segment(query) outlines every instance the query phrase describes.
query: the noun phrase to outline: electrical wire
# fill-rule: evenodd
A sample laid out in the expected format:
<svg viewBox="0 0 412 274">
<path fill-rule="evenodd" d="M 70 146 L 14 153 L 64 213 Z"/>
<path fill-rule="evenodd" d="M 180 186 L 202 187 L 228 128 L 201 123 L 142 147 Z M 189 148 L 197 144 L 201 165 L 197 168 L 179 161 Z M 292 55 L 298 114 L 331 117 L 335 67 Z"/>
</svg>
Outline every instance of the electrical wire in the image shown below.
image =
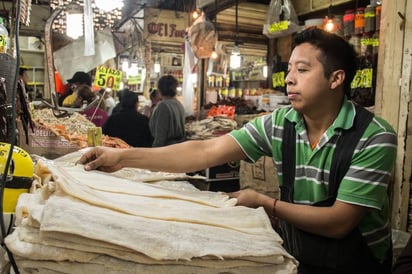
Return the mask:
<svg viewBox="0 0 412 274">
<path fill-rule="evenodd" d="M 10 143 L 10 149 L 7 158 L 0 186 L 0 225 L 2 238 L 1 242 L 1 246 L 5 248 L 9 259 L 15 273 L 16 274 L 20 273 L 17 266 L 12 253 L 9 250 L 5 244 L 4 241 L 7 235 L 4 218 L 3 207 L 4 193 L 4 189 L 6 184 L 8 172 L 11 165 L 13 152 L 14 148 L 14 144 L 16 139 L 16 94 L 20 63 L 19 44 L 20 13 L 21 4 L 21 0 L 17 0 L 16 16 L 15 29 L 15 39 L 16 57 L 16 61 L 15 76 L 11 94 L 11 113 L 12 111 L 11 120 L 11 131 L 9 143 Z"/>
</svg>

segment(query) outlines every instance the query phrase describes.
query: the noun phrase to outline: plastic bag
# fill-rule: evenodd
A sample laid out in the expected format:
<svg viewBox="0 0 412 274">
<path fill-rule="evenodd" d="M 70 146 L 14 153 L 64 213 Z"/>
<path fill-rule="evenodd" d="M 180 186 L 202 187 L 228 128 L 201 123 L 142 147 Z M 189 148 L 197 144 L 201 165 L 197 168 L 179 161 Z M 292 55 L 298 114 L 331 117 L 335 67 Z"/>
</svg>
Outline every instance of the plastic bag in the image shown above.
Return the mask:
<svg viewBox="0 0 412 274">
<path fill-rule="evenodd" d="M 266 17 L 266 23 L 263 28 L 263 34 L 270 38 L 277 38 L 285 36 L 299 31 L 303 29 L 303 26 L 299 26 L 297 16 L 293 7 L 289 0 L 271 0 L 268 11 Z"/>
<path fill-rule="evenodd" d="M 217 41 L 217 33 L 215 27 L 212 22 L 209 21 L 204 13 L 202 11 L 202 15 L 198 18 L 195 21 L 192 25 L 188 30 L 188 35 L 191 47 L 196 57 L 200 59 L 205 58 L 209 58 L 215 48 Z"/>
</svg>

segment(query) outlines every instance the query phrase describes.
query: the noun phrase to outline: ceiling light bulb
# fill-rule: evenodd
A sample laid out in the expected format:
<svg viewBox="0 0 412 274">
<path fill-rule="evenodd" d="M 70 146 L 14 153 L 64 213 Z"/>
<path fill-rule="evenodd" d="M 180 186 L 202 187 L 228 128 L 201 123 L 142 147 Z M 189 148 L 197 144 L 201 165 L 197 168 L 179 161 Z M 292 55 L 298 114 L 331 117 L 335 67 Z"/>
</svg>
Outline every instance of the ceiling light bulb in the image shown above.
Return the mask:
<svg viewBox="0 0 412 274">
<path fill-rule="evenodd" d="M 198 11 L 196 9 L 192 14 L 192 18 L 195 19 L 197 19 L 200 15 Z"/>
<path fill-rule="evenodd" d="M 218 57 L 218 52 L 217 54 L 216 50 L 212 50 L 214 51 L 211 53 L 211 58 L 213 59 L 217 59 Z"/>
<path fill-rule="evenodd" d="M 67 36 L 72 37 L 70 38 L 76 39 L 83 35 L 83 8 L 79 5 L 76 4 L 72 2 L 67 6 L 66 11 L 66 32 Z"/>
<path fill-rule="evenodd" d="M 326 23 L 324 26 L 324 30 L 330 32 L 332 32 L 335 28 L 335 26 L 333 18 L 327 18 Z"/>
<path fill-rule="evenodd" d="M 236 69 L 240 67 L 241 63 L 241 58 L 239 49 L 237 45 L 235 45 L 232 51 L 232 53 L 230 57 L 230 66 L 232 69 Z"/>
<path fill-rule="evenodd" d="M 157 60 L 154 64 L 154 72 L 156 73 L 160 73 L 161 69 L 159 60 L 158 62 Z"/>
<path fill-rule="evenodd" d="M 106 12 L 113 11 L 111 10 L 117 9 L 121 9 L 124 5 L 123 0 L 110 0 L 112 1 L 104 0 L 95 0 L 95 5 L 100 9 Z"/>
</svg>

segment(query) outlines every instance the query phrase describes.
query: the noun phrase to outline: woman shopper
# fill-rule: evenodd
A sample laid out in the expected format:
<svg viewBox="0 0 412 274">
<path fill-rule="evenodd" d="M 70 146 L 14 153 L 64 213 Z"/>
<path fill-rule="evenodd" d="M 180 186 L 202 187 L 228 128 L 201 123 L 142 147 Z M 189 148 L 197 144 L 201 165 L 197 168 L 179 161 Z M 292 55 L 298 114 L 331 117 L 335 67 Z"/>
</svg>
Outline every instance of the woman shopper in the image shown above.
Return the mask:
<svg viewBox="0 0 412 274">
<path fill-rule="evenodd" d="M 99 98 L 95 92 L 93 92 L 91 87 L 87 85 L 82 85 L 77 88 L 77 97 L 74 105 L 79 108 L 83 107 L 83 104 L 86 103 L 87 107 L 78 113 L 85 115 L 87 119 L 94 123 L 97 127 L 101 127 L 106 121 L 108 117 L 104 100 L 103 98 Z"/>
<path fill-rule="evenodd" d="M 121 109 L 118 112 L 111 115 L 103 125 L 102 132 L 107 135 L 120 138 L 131 146 L 136 147 L 152 147 L 152 138 L 149 127 L 149 119 L 138 111 L 138 107 L 139 103 L 138 98 L 138 94 L 130 91 L 122 93 Z"/>
</svg>

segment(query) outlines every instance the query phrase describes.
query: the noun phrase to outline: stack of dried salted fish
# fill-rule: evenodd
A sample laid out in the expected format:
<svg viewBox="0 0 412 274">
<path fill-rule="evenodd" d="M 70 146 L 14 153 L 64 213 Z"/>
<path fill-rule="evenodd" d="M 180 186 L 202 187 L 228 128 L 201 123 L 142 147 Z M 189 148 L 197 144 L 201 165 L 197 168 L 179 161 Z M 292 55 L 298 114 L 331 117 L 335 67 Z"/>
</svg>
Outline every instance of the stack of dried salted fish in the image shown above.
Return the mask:
<svg viewBox="0 0 412 274">
<path fill-rule="evenodd" d="M 218 116 L 214 116 L 216 117 L 211 117 L 197 121 L 190 122 L 185 124 L 185 128 L 188 139 L 206 139 L 222 135 L 231 131 L 232 130 L 237 128 L 237 123 L 232 119 L 226 117 Z"/>
<path fill-rule="evenodd" d="M 297 262 L 281 247 L 281 238 L 271 227 L 270 221 L 262 208 L 254 209 L 233 205 L 237 202 L 223 193 L 202 191 L 192 188 L 165 187 L 166 183 L 162 184 L 150 184 L 128 180 L 97 171 L 85 172 L 83 166 L 71 164 L 39 160 L 36 167 L 35 191 L 20 195 L 16 209 L 16 229 L 4 239 L 7 246 L 13 254 L 21 273 L 211 273 L 283 273 L 296 273 Z"/>
</svg>

